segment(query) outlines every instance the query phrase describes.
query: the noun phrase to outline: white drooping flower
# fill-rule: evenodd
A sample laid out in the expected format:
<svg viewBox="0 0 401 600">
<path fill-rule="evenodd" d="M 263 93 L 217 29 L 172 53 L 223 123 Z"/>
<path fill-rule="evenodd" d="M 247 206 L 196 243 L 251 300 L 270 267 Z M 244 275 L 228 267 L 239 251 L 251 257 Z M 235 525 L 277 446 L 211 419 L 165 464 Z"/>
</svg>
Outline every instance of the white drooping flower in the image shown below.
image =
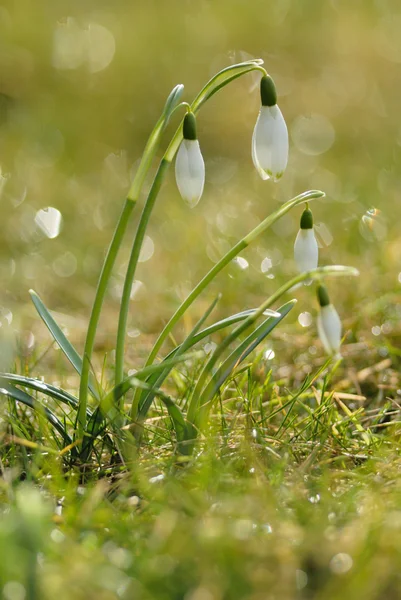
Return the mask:
<svg viewBox="0 0 401 600">
<path fill-rule="evenodd" d="M 314 233 L 312 212 L 307 207 L 302 214 L 300 222 L 300 228 L 295 241 L 294 248 L 294 258 L 299 272 L 309 271 L 317 268 L 318 264 L 318 244 Z"/>
<path fill-rule="evenodd" d="M 317 318 L 317 325 L 319 337 L 327 353 L 331 355 L 339 354 L 342 334 L 342 325 L 338 314 L 335 308 L 330 302 L 326 288 L 323 286 L 319 286 L 317 292 L 320 307 L 320 311 Z"/>
<path fill-rule="evenodd" d="M 274 82 L 270 76 L 267 75 L 262 77 L 260 86 L 261 100 L 262 105 L 258 117 L 253 133 L 252 144 L 252 160 L 260 176 L 265 180 L 271 178 L 275 181 L 281 178 L 287 165 L 289 144 L 287 127 L 283 116 L 280 109 L 277 104 L 277 96 Z"/>
<path fill-rule="evenodd" d="M 175 171 L 177 186 L 182 197 L 192 209 L 199 201 L 203 192 L 205 177 L 205 167 L 196 132 L 196 122 L 195 115 L 190 112 L 184 116 L 183 131 L 183 140 L 177 154 L 175 166 Z"/>
</svg>

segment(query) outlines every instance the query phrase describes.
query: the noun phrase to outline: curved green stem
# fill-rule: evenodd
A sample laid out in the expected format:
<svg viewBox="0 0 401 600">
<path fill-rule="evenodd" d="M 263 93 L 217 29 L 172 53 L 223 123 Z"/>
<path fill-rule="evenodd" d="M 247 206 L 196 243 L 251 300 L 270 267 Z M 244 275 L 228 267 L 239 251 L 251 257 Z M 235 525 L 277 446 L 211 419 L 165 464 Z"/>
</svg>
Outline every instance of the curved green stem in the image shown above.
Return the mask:
<svg viewBox="0 0 401 600">
<path fill-rule="evenodd" d="M 116 346 L 115 386 L 122 382 L 124 375 L 124 362 L 125 342 L 131 292 L 140 253 L 144 237 L 155 202 L 168 168 L 172 162 L 182 140 L 182 122 L 174 135 L 162 159 L 144 207 L 140 220 L 131 253 L 125 279 L 120 310 Z M 260 65 L 264 62 L 258 59 L 227 67 L 218 73 L 204 86 L 190 106 L 191 110 L 196 113 L 204 103 L 218 91 L 235 79 L 253 70 L 260 70 L 265 71 Z"/>
<path fill-rule="evenodd" d="M 77 430 L 78 438 L 82 439 L 84 435 L 86 424 L 89 376 L 96 332 L 107 287 L 115 261 L 125 233 L 131 213 L 138 199 L 146 176 L 159 144 L 161 136 L 172 111 L 179 100 L 183 90 L 183 85 L 177 85 L 172 91 L 168 98 L 162 114 L 158 120 L 149 137 L 143 153 L 141 161 L 129 191 L 104 262 L 100 276 L 89 322 L 85 343 L 79 391 L 79 404 L 77 414 Z"/>
<path fill-rule="evenodd" d="M 204 367 L 200 375 L 192 395 L 187 414 L 187 418 L 188 422 L 194 424 L 197 418 L 200 396 L 208 375 L 211 371 L 221 355 L 236 338 L 259 318 L 267 308 L 269 308 L 287 292 L 304 281 L 320 279 L 325 276 L 355 276 L 359 275 L 358 270 L 352 267 L 337 265 L 331 266 L 320 267 L 308 272 L 304 272 L 298 275 L 287 282 L 268 298 L 250 315 L 231 332 L 218 346 Z"/>
<path fill-rule="evenodd" d="M 146 365 L 153 364 L 158 352 L 175 325 L 195 300 L 211 282 L 222 269 L 228 264 L 244 249 L 252 242 L 263 233 L 281 217 L 294 207 L 303 202 L 324 196 L 323 192 L 316 190 L 312 190 L 299 195 L 283 204 L 279 209 L 265 219 L 256 227 L 236 244 L 226 255 L 221 258 L 203 278 L 178 308 L 164 328 L 156 341 L 154 346 L 146 362 Z"/>
<path fill-rule="evenodd" d="M 108 283 L 130 216 L 135 205 L 135 200 L 127 199 L 125 203 L 105 259 L 99 280 L 87 332 L 83 358 L 79 392 L 79 403 L 77 415 L 78 438 L 83 439 L 86 424 L 87 410 L 87 404 L 89 377 L 91 365 L 91 359 L 93 351 L 96 332 L 105 295 Z"/>
</svg>

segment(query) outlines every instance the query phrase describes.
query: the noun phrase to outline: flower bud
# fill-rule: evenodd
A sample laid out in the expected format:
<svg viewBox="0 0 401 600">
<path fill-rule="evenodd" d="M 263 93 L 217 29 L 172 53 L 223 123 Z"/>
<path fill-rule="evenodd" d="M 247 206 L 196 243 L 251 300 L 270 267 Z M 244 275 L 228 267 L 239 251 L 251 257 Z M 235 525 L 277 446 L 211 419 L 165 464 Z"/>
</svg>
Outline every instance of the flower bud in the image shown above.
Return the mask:
<svg viewBox="0 0 401 600">
<path fill-rule="evenodd" d="M 337 312 L 333 305 L 331 304 L 326 287 L 322 285 L 320 285 L 317 290 L 317 294 L 320 307 L 320 311 L 317 318 L 317 326 L 320 339 L 327 353 L 331 355 L 339 353 L 341 343 L 342 331 L 341 321 Z"/>
<path fill-rule="evenodd" d="M 277 97 L 275 85 L 271 77 L 267 75 L 262 77 L 260 85 L 261 103 L 262 104 L 254 130 L 252 141 L 252 157 L 254 165 L 261 177 L 265 180 L 271 178 L 276 181 L 281 178 L 287 165 L 288 157 L 288 133 L 286 124 L 282 114 L 277 104 Z"/>
<path fill-rule="evenodd" d="M 203 158 L 200 149 L 196 129 L 196 119 L 194 113 L 190 112 L 185 115 L 183 125 L 183 140 L 177 154 L 175 166 L 175 172 L 177 185 L 182 198 L 187 202 L 190 207 L 196 206 L 202 196 L 205 178 L 205 167 Z"/>
<path fill-rule="evenodd" d="M 318 267 L 318 245 L 315 236 L 313 226 L 313 216 L 310 209 L 306 208 L 302 214 L 300 222 L 300 229 L 297 235 L 294 246 L 294 258 L 299 272 L 309 271 Z"/>
</svg>

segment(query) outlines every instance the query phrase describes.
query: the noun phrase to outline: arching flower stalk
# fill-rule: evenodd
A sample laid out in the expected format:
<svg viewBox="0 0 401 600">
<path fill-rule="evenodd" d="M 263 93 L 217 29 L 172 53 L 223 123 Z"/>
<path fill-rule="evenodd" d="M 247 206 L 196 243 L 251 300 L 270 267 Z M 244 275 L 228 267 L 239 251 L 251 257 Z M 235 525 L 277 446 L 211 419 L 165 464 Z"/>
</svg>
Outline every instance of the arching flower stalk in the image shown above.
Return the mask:
<svg viewBox="0 0 401 600">
<path fill-rule="evenodd" d="M 192 208 L 196 206 L 202 196 L 205 179 L 205 167 L 203 158 L 201 153 L 196 130 L 196 118 L 193 112 L 189 112 L 184 116 L 183 129 L 183 138 L 176 157 L 175 170 L 176 180 L 179 191 L 182 197 L 188 204 Z"/>
<path fill-rule="evenodd" d="M 287 127 L 280 109 L 277 104 L 277 95 L 275 85 L 272 78 L 267 74 L 261 78 L 260 88 L 261 98 L 261 107 L 256 124 L 254 129 L 252 141 L 252 156 L 253 162 L 260 176 L 265 180 L 271 178 L 275 181 L 279 180 L 282 176 L 287 165 L 289 144 Z"/>
<path fill-rule="evenodd" d="M 307 206 L 301 215 L 300 224 L 300 229 L 297 235 L 294 246 L 294 258 L 299 272 L 309 271 L 318 267 L 318 246 L 313 227 L 313 216 L 311 211 Z"/>
<path fill-rule="evenodd" d="M 317 318 L 317 328 L 320 339 L 326 351 L 330 355 L 339 355 L 342 333 L 342 328 L 339 316 L 336 310 L 330 301 L 326 287 L 320 284 L 317 290 L 317 295 L 320 307 L 320 311 Z"/>
</svg>

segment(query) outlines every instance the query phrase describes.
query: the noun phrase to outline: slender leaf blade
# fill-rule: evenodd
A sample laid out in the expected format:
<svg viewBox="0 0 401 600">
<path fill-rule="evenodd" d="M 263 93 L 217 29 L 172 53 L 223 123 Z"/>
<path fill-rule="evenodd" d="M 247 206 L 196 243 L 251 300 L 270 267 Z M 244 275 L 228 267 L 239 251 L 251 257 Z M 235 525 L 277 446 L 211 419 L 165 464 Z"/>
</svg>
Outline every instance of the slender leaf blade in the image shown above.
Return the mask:
<svg viewBox="0 0 401 600">
<path fill-rule="evenodd" d="M 30 294 L 34 305 L 39 315 L 47 327 L 54 339 L 77 372 L 81 375 L 82 369 L 82 359 L 71 343 L 67 338 L 49 311 L 34 290 L 30 290 Z M 96 388 L 96 384 L 92 375 L 90 379 L 89 387 L 94 397 L 99 401 L 99 394 Z"/>
</svg>

